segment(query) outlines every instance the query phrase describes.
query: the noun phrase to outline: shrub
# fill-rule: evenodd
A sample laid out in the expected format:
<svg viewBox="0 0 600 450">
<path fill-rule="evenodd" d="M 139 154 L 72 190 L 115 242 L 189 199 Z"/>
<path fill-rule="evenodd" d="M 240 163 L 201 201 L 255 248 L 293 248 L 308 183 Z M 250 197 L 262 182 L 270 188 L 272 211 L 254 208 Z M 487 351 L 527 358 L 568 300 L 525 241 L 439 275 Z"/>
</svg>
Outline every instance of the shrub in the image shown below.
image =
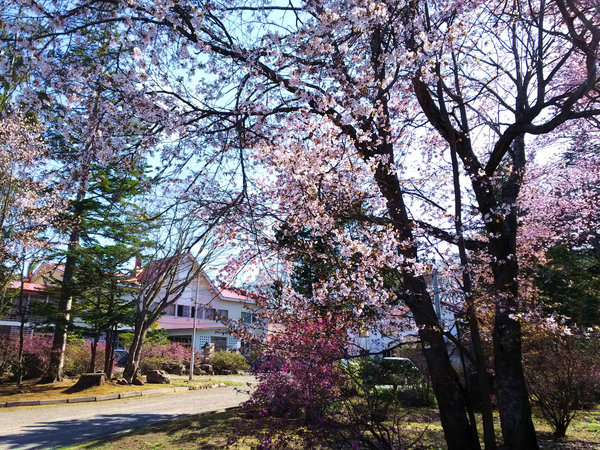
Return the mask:
<svg viewBox="0 0 600 450">
<path fill-rule="evenodd" d="M 598 344 L 598 336 L 584 334 L 570 335 L 538 327 L 527 329 L 527 339 L 525 340 L 524 353 L 525 372 L 530 394 L 544 419 L 550 424 L 556 437 L 563 437 L 578 409 L 594 406 L 588 403 L 593 403 L 600 387 L 600 350 Z"/>
<path fill-rule="evenodd" d="M 354 374 L 349 373 L 355 380 L 358 389 L 365 395 L 379 395 L 376 386 L 389 386 L 388 392 L 393 392 L 400 404 L 407 407 L 420 406 L 435 406 L 433 392 L 429 386 L 426 378 L 411 360 L 405 358 L 401 359 L 361 358 L 358 363 L 358 367 Z"/>
<path fill-rule="evenodd" d="M 89 372 L 89 368 L 91 360 L 91 341 L 85 340 L 78 338 L 70 338 L 67 344 L 65 352 L 64 373 L 66 376 L 73 377 Z M 96 364 L 96 368 L 104 367 L 105 349 L 105 345 L 103 342 L 99 342 L 97 347 Z"/>
<path fill-rule="evenodd" d="M 165 370 L 164 368 L 169 362 L 163 357 L 157 356 L 159 357 L 151 357 L 145 358 L 140 362 L 139 369 L 141 374 L 143 375 L 147 374 L 150 370 Z"/>
<path fill-rule="evenodd" d="M 337 318 L 321 319 L 306 318 L 298 316 L 289 316 L 286 325 L 285 333 L 274 334 L 267 344 L 267 350 L 264 364 L 257 368 L 257 374 L 260 384 L 252 394 L 251 399 L 245 405 L 247 409 L 265 415 L 292 417 L 304 416 L 304 420 L 307 425 L 318 425 L 324 422 L 335 401 L 339 398 L 345 377 L 338 363 L 342 355 L 347 334 L 345 329 L 337 323 Z"/>
<path fill-rule="evenodd" d="M 146 343 L 143 348 L 141 356 L 144 358 L 161 357 L 171 361 L 183 362 L 187 361 L 189 364 L 190 354 L 190 347 L 177 343 L 164 343 L 156 344 Z"/>
<path fill-rule="evenodd" d="M 52 338 L 49 336 L 41 334 L 35 334 L 30 336 L 25 337 L 23 343 L 23 379 L 34 378 L 43 375 L 47 369 L 48 365 Z M 14 377 L 16 371 L 18 366 L 18 349 L 19 341 L 17 337 L 0 338 L 0 381 L 5 381 Z"/>
<path fill-rule="evenodd" d="M 241 371 L 246 370 L 249 368 L 245 357 L 239 353 L 230 351 L 221 351 L 216 353 L 211 360 L 211 363 L 216 374 L 235 374 Z"/>
<path fill-rule="evenodd" d="M 35 334 L 24 339 L 23 354 L 25 359 L 24 370 L 24 378 L 34 378 L 43 375 L 47 369 L 49 364 L 52 341 L 52 337 L 49 335 Z"/>
<path fill-rule="evenodd" d="M 142 352 L 140 366 L 140 373 L 143 374 L 150 370 L 164 370 L 171 373 L 181 374 L 181 367 L 188 368 L 190 361 L 190 348 L 179 343 L 145 343 Z M 195 366 L 201 364 L 201 359 L 196 351 Z"/>
<path fill-rule="evenodd" d="M 0 382 L 4 382 L 8 380 L 12 377 L 14 369 L 17 359 L 17 346 L 15 340 L 11 338 L 7 337 L 2 337 L 0 340 Z"/>
</svg>

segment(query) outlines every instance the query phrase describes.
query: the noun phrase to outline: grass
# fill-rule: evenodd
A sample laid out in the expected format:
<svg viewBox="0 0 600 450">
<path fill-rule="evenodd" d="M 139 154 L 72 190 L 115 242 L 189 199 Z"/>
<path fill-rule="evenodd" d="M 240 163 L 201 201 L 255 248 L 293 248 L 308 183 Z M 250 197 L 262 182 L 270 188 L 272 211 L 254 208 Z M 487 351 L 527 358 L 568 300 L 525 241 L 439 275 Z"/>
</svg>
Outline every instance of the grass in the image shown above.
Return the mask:
<svg viewBox="0 0 600 450">
<path fill-rule="evenodd" d="M 297 420 L 248 417 L 239 411 L 194 416 L 138 429 L 112 439 L 87 443 L 73 448 L 114 449 L 122 448 L 133 449 L 222 448 L 245 449 L 256 448 L 259 443 L 272 439 L 271 446 L 278 442 L 280 447 L 293 449 L 318 448 L 318 443 L 331 442 L 333 433 L 325 431 L 320 437 L 317 431 L 310 431 Z M 154 389 L 167 385 L 148 384 L 141 386 L 123 386 L 110 383 L 73 394 L 65 393 L 77 380 L 67 380 L 61 383 L 37 385 L 35 380 L 28 380 L 19 390 L 14 383 L 0 384 L 0 401 L 10 401 L 67 398 L 71 397 L 100 395 L 137 390 Z M 534 416 L 534 423 L 540 439 L 541 449 L 589 449 L 600 448 L 600 410 L 579 411 L 563 439 L 553 439 L 551 427 L 540 418 Z M 436 408 L 407 408 L 403 413 L 401 424 L 402 431 L 408 441 L 420 438 L 414 449 L 445 448 L 443 433 Z M 229 385 L 245 385 L 233 376 L 196 376 L 191 384 L 185 377 L 173 377 L 171 386 L 184 386 L 198 389 L 222 383 Z M 496 414 L 497 441 L 501 444 L 500 425 Z M 284 431 L 273 436 L 269 429 L 276 429 Z"/>
<path fill-rule="evenodd" d="M 141 428 L 112 439 L 96 441 L 71 447 L 73 449 L 100 449 L 105 450 L 126 448 L 131 449 L 186 449 L 190 448 L 201 449 L 226 448 L 231 449 L 255 449 L 259 443 L 264 441 L 263 437 L 267 432 L 271 423 L 267 420 L 250 419 L 238 410 L 193 416 L 164 423 Z M 284 421 L 285 435 L 279 437 L 282 448 L 301 449 L 307 448 L 305 438 L 311 433 L 294 421 Z M 309 448 L 319 448 L 313 445 Z M 315 437 L 311 435 L 313 443 Z"/>
<path fill-rule="evenodd" d="M 292 449 L 319 448 L 319 444 L 330 446 L 332 442 L 332 432 L 326 432 L 320 436 L 302 426 L 300 422 L 293 420 L 263 418 L 259 419 L 246 416 L 241 410 L 195 416 L 137 429 L 112 439 L 92 442 L 74 447 L 78 449 L 98 449 L 107 450 L 124 448 L 131 449 L 177 449 L 196 448 L 200 449 L 219 448 L 246 449 L 256 448 L 259 443 L 264 442 L 269 429 L 274 426 L 284 430 L 283 434 L 272 436 L 271 446 Z M 552 440 L 550 427 L 538 418 L 533 419 L 539 434 L 541 449 L 591 449 L 600 448 L 600 411 L 581 411 L 576 417 L 568 431 L 567 437 L 560 440 Z M 437 412 L 434 408 L 408 408 L 401 423 L 403 432 L 409 442 L 421 436 L 413 448 L 420 449 L 445 448 L 443 433 Z M 495 427 L 500 434 L 499 421 Z M 497 442 L 501 444 L 501 437 L 499 433 Z"/>
<path fill-rule="evenodd" d="M 101 386 L 94 387 L 75 393 L 67 393 L 66 391 L 76 383 L 77 379 L 66 379 L 61 382 L 49 384 L 36 384 L 40 379 L 27 380 L 19 387 L 14 383 L 4 383 L 0 384 L 0 403 L 4 402 L 72 398 L 86 396 L 95 396 L 132 391 L 140 391 L 160 388 L 163 387 L 189 387 L 193 389 L 211 388 L 214 384 L 220 384 L 240 386 L 245 383 L 230 380 L 225 376 L 197 376 L 191 384 L 188 380 L 179 379 L 175 378 L 170 385 L 150 384 L 146 384 L 142 386 L 118 385 L 112 382 L 108 382 Z"/>
<path fill-rule="evenodd" d="M 552 448 L 595 449 L 600 448 L 600 410 L 596 409 L 591 411 L 578 411 L 578 412 L 567 430 L 567 436 L 564 438 L 556 439 L 552 437 L 552 430 L 548 424 L 541 419 L 534 418 L 534 424 L 542 443 L 543 448 Z"/>
</svg>

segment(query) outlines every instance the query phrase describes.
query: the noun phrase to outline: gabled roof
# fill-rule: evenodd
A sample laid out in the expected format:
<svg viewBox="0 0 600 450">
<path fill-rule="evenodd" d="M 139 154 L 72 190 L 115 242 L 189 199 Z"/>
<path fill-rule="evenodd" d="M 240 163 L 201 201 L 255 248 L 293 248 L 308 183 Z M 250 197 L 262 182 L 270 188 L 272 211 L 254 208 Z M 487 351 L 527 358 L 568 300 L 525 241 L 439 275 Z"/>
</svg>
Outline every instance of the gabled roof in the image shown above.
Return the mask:
<svg viewBox="0 0 600 450">
<path fill-rule="evenodd" d="M 148 284 L 157 280 L 160 274 L 172 266 L 179 264 L 188 254 L 178 255 L 173 256 L 150 262 L 147 266 L 142 269 L 139 273 L 135 274 L 135 280 L 141 284 Z"/>
<path fill-rule="evenodd" d="M 189 253 L 173 256 L 151 262 L 138 273 L 127 279 L 122 282 L 134 284 L 147 284 L 157 280 L 162 272 L 174 264 L 177 265 L 187 257 L 192 264 L 197 265 L 197 260 Z M 54 280 L 58 283 L 62 280 L 65 268 L 64 264 L 60 264 L 44 261 L 29 276 L 26 284 L 30 287 L 25 291 L 30 292 L 40 292 Z M 202 269 L 198 275 L 204 278 L 215 295 L 224 301 L 248 303 L 255 303 L 256 299 L 261 297 L 258 295 L 243 289 L 222 284 L 219 288 L 208 276 Z"/>
<path fill-rule="evenodd" d="M 53 280 L 57 282 L 56 284 L 60 283 L 64 274 L 65 266 L 62 264 L 53 263 L 53 262 L 42 261 L 40 265 L 28 276 L 27 281 L 36 284 L 51 285 Z"/>
<path fill-rule="evenodd" d="M 160 273 L 173 265 L 179 264 L 186 258 L 197 267 L 198 264 L 195 258 L 189 253 L 168 257 L 149 263 L 140 273 L 135 276 L 135 280 L 140 284 L 151 283 L 158 279 Z M 204 278 L 209 286 L 216 296 L 225 301 L 231 301 L 247 303 L 255 303 L 257 295 L 236 287 L 225 287 L 223 284 L 219 289 L 203 270 L 200 270 L 198 275 Z"/>
</svg>

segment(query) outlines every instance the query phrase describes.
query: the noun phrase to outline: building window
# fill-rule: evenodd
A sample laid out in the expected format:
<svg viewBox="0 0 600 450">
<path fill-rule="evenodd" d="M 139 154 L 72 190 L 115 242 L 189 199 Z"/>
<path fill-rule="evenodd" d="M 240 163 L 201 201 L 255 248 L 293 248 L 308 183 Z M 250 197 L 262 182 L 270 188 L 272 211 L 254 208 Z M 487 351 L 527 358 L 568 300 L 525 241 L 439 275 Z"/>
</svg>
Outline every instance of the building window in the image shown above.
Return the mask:
<svg viewBox="0 0 600 450">
<path fill-rule="evenodd" d="M 241 315 L 241 319 L 243 323 L 248 324 L 252 324 L 256 322 L 257 322 L 257 320 L 253 313 L 250 312 L 242 311 Z"/>
<path fill-rule="evenodd" d="M 227 338 L 225 337 L 211 336 L 211 343 L 215 344 L 215 349 L 216 351 L 227 350 Z"/>
<path fill-rule="evenodd" d="M 227 319 L 228 317 L 228 310 L 223 309 L 220 309 L 216 310 L 217 314 L 221 317 L 219 318 L 223 318 Z"/>
<path fill-rule="evenodd" d="M 172 342 L 177 342 L 179 343 L 191 345 L 191 336 L 172 336 L 168 339 Z"/>
<path fill-rule="evenodd" d="M 191 312 L 192 308 L 190 306 L 182 305 L 177 305 L 177 316 L 182 317 L 191 317 Z"/>
</svg>

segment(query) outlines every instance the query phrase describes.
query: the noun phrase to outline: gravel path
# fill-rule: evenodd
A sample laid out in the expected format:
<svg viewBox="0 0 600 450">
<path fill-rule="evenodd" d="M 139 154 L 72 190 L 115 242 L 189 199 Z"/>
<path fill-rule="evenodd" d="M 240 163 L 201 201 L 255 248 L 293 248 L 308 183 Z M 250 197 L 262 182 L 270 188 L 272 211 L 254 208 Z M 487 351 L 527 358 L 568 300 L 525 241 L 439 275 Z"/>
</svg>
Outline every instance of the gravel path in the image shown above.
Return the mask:
<svg viewBox="0 0 600 450">
<path fill-rule="evenodd" d="M 189 391 L 189 392 L 102 402 L 67 404 L 26 408 L 6 408 L 0 411 L 0 449 L 29 448 L 58 448 L 99 439 L 131 429 L 188 415 L 221 410 L 228 407 L 237 406 L 249 397 L 246 393 L 239 392 L 240 388 L 225 387 L 212 389 Z"/>
</svg>

